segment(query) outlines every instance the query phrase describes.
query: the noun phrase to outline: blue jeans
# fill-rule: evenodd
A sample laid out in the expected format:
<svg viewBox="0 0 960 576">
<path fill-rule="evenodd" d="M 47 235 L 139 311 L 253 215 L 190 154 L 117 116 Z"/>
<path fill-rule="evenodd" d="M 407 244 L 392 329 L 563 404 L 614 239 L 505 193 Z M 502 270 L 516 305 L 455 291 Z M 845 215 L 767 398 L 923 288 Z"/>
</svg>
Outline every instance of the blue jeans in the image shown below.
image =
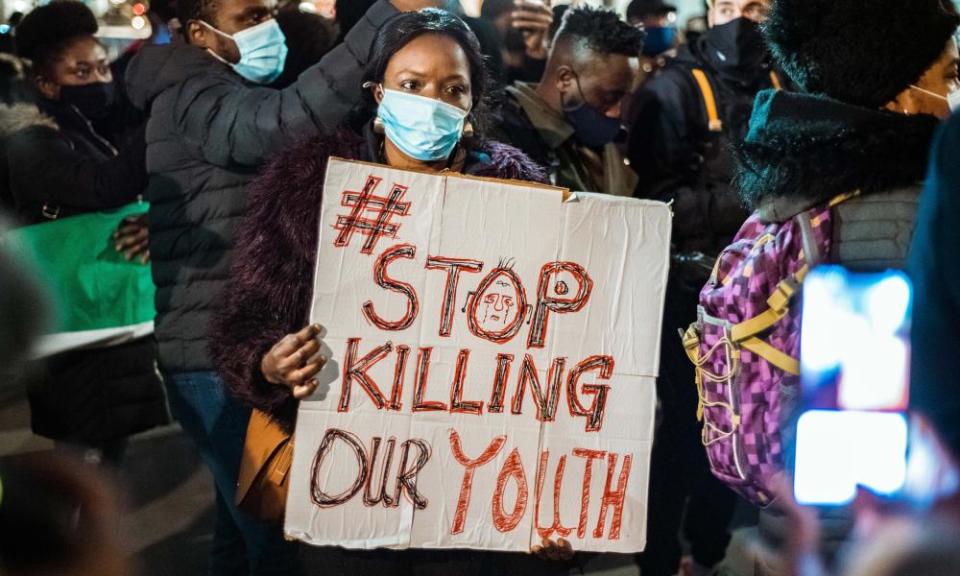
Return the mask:
<svg viewBox="0 0 960 576">
<path fill-rule="evenodd" d="M 236 400 L 226 395 L 223 382 L 216 372 L 192 372 L 166 375 L 166 382 L 171 411 L 194 442 L 213 476 L 216 490 L 216 517 L 209 569 L 210 576 L 281 575 L 300 575 L 302 571 L 298 557 L 298 545 L 285 541 L 279 525 L 262 522 L 238 509 L 234 502 L 236 485 L 250 411 Z"/>
</svg>

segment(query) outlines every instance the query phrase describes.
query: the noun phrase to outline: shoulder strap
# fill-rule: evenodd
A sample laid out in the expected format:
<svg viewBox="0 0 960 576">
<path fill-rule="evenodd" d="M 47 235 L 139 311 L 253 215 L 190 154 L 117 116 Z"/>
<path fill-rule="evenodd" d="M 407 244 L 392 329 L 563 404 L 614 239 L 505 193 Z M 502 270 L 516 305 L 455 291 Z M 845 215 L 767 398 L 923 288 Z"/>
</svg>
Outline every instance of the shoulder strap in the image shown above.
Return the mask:
<svg viewBox="0 0 960 576">
<path fill-rule="evenodd" d="M 810 269 L 818 264 L 822 257 L 813 241 L 810 210 L 797 216 L 806 263 L 795 273 L 779 282 L 774 291 L 767 300 L 767 310 L 736 325 L 731 328 L 731 340 L 746 349 L 764 358 L 773 365 L 790 374 L 799 375 L 799 364 L 797 360 L 773 347 L 759 337 L 764 332 L 772 327 L 788 314 L 794 295 L 798 292 Z M 831 209 L 846 201 L 859 195 L 860 191 L 840 195 L 830 200 L 827 205 Z"/>
<path fill-rule="evenodd" d="M 782 83 L 778 75 L 775 70 L 771 70 L 769 75 L 772 87 L 778 91 L 782 89 Z"/>
<path fill-rule="evenodd" d="M 716 99 L 714 91 L 706 74 L 702 69 L 696 68 L 692 68 L 691 73 L 700 91 L 704 104 L 708 122 L 708 128 L 710 132 L 721 132 L 723 129 L 723 124 L 719 117 Z"/>
</svg>

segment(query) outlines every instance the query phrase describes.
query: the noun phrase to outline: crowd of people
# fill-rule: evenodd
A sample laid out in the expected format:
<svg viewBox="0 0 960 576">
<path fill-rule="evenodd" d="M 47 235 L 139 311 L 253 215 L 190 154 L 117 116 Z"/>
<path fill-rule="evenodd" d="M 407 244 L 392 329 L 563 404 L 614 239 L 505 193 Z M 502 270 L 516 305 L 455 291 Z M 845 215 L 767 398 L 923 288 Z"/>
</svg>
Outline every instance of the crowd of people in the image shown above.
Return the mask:
<svg viewBox="0 0 960 576">
<path fill-rule="evenodd" d="M 673 211 L 672 255 L 663 319 L 656 433 L 650 467 L 647 549 L 627 562 L 645 576 L 721 574 L 737 515 L 759 527 L 755 574 L 944 574 L 957 572 L 958 493 L 949 491 L 921 510 L 864 497 L 853 508 L 812 512 L 793 503 L 788 490 L 760 510 L 745 501 L 715 474 L 704 447 L 699 367 L 678 334 L 702 317 L 701 290 L 719 285 L 717 256 L 750 236 L 760 226 L 769 238 L 814 210 L 830 225 L 824 255 L 804 235 L 802 258 L 861 270 L 908 269 L 916 287 L 910 407 L 927 421 L 949 469 L 960 462 L 960 392 L 958 385 L 960 282 L 951 249 L 960 244 L 960 114 L 960 92 L 957 9 L 948 0 L 706 0 L 706 27 L 681 28 L 676 7 L 658 0 L 632 0 L 623 12 L 583 5 L 552 5 L 546 0 L 484 0 L 476 18 L 450 0 L 341 0 L 316 13 L 266 0 L 181 0 L 151 3 L 154 34 L 111 62 L 98 36 L 98 19 L 81 1 L 57 0 L 26 13 L 13 30 L 13 54 L 0 54 L 0 202 L 6 235 L 136 205 L 101 241 L 128 278 L 148 280 L 156 314 L 152 333 L 69 348 L 30 360 L 30 341 L 55 324 L 41 285 L 11 253 L 0 251 L 0 352 L 6 378 L 27 381 L 34 432 L 57 441 L 58 455 L 86 462 L 74 478 L 64 461 L 25 461 L 0 469 L 0 569 L 13 574 L 129 574 L 132 567 L 111 547 L 109 494 L 90 475 L 99 466 L 120 466 L 129 436 L 177 420 L 214 476 L 216 515 L 208 574 L 301 574 L 299 544 L 284 540 L 281 526 L 237 507 L 237 481 L 252 408 L 291 431 L 299 401 L 315 392 L 323 363 L 318 327 L 308 321 L 324 175 L 331 156 L 429 172 L 447 171 L 667 202 Z M 465 551 L 329 551 L 346 574 L 588 574 L 590 557 L 561 540 L 546 541 L 529 555 Z M 63 554 L 26 554 L 24 519 L 50 535 Z M 786 402 L 797 375 L 775 368 Z M 67 534 L 71 510 L 80 509 L 72 527 L 90 527 L 81 540 Z M 31 491 L 53 497 L 50 507 L 25 505 Z M 86 312 L 98 328 L 111 327 L 101 306 Z M 786 329 L 796 342 L 800 328 L 795 315 Z M 782 270 L 763 270 L 780 281 Z"/>
</svg>

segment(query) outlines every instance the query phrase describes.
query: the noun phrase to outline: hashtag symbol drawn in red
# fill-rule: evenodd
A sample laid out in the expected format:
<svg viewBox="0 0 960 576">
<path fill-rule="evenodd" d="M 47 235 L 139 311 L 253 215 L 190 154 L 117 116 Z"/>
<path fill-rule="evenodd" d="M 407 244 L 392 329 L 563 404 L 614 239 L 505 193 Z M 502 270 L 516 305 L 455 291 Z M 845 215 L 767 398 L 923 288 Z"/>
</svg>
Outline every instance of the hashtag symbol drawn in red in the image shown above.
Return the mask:
<svg viewBox="0 0 960 576">
<path fill-rule="evenodd" d="M 341 194 L 341 206 L 352 209 L 349 215 L 338 215 L 334 229 L 340 231 L 333 244 L 337 247 L 347 247 L 355 231 L 367 237 L 360 251 L 364 254 L 371 254 L 381 237 L 395 238 L 400 225 L 391 221 L 392 216 L 407 216 L 410 210 L 410 202 L 401 202 L 407 190 L 406 186 L 393 184 L 388 196 L 375 196 L 374 192 L 383 179 L 370 175 L 361 192 L 345 190 Z M 372 211 L 371 217 L 365 217 Z"/>
</svg>

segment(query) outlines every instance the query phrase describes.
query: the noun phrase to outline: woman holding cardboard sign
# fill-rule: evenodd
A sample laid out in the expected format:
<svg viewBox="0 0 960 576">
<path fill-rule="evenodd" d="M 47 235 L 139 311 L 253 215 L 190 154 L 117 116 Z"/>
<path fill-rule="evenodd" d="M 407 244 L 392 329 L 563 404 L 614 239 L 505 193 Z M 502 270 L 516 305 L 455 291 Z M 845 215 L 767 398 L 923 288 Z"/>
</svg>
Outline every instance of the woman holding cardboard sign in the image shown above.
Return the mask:
<svg viewBox="0 0 960 576">
<path fill-rule="evenodd" d="M 329 136 L 320 137 L 281 155 L 253 185 L 250 211 L 240 231 L 240 249 L 223 308 L 215 322 L 214 356 L 230 392 L 257 410 L 250 430 L 264 414 L 288 434 L 292 431 L 298 401 L 312 394 L 318 386 L 316 377 L 327 359 L 320 355 L 319 326 L 305 326 L 309 312 L 323 184 L 328 158 L 335 157 L 378 163 L 397 168 L 436 172 L 449 171 L 485 177 L 545 182 L 545 171 L 516 149 L 482 138 L 486 75 L 477 39 L 462 21 L 445 11 L 428 10 L 400 15 L 382 29 L 374 46 L 364 83 L 377 117 L 358 133 L 346 127 Z M 471 574 L 519 558 L 483 553 L 414 550 L 404 553 L 354 553 L 358 561 L 389 557 L 404 565 L 390 569 L 420 574 L 439 569 L 443 573 Z M 540 555 L 554 559 L 569 559 L 569 544 L 546 542 Z M 241 491 L 256 481 L 256 470 L 241 475 Z"/>
</svg>

